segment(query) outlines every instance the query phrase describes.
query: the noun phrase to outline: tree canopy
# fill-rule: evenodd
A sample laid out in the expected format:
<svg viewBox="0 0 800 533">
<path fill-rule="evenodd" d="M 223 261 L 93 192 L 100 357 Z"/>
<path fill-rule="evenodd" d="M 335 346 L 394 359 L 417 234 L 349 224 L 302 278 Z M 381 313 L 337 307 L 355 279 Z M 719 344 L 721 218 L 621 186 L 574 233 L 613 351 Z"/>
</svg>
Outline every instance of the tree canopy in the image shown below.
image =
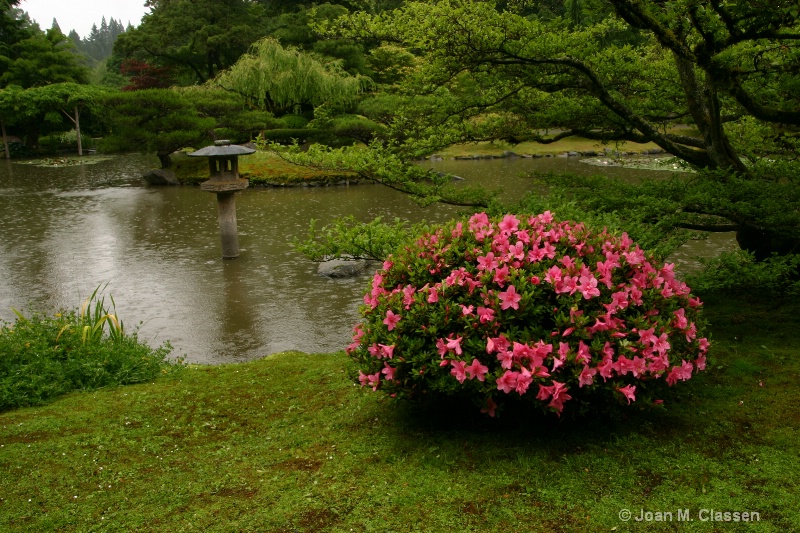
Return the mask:
<svg viewBox="0 0 800 533">
<path fill-rule="evenodd" d="M 451 124 L 492 111 L 507 113 L 502 128 L 534 132 L 546 128 L 562 128 L 560 137 L 576 135 L 603 140 L 651 141 L 699 168 L 745 168 L 727 125 L 735 125 L 743 117 L 790 128 L 800 125 L 797 72 L 800 68 L 800 24 L 796 8 L 778 0 L 741 3 L 682 0 L 668 2 L 611 0 L 605 4 L 617 15 L 583 27 L 563 18 L 546 19 L 499 9 L 496 3 L 461 0 L 443 0 L 432 2 L 407 2 L 401 10 L 375 15 L 360 12 L 344 18 L 333 31 L 358 39 L 391 42 L 413 51 L 425 60 L 404 88 L 412 94 L 440 95 L 449 109 L 442 123 Z M 675 126 L 691 125 L 699 131 L 699 136 L 682 135 Z M 790 129 L 775 130 L 775 136 L 787 135 Z"/>
<path fill-rule="evenodd" d="M 171 0 L 148 3 L 153 9 L 143 17 L 141 25 L 119 36 L 114 46 L 115 53 L 124 59 L 130 58 L 173 69 L 175 75 L 186 83 L 202 83 L 212 78 L 219 72 L 233 65 L 252 43 L 265 34 L 262 28 L 265 20 L 264 8 L 258 3 L 242 0 L 230 0 L 223 2 L 212 0 Z"/>
<path fill-rule="evenodd" d="M 342 70 L 338 63 L 330 61 L 324 63 L 308 54 L 295 49 L 285 49 L 273 37 L 260 40 L 228 70 L 221 73 L 213 80 L 212 85 L 240 94 L 249 102 L 275 114 L 284 114 L 303 104 L 317 106 L 326 102 L 334 105 L 352 103 L 367 81 L 357 76 L 350 76 Z"/>
<path fill-rule="evenodd" d="M 88 82 L 88 69 L 81 64 L 78 58 L 73 52 L 71 43 L 58 28 L 52 28 L 43 33 L 31 31 L 26 37 L 8 46 L 6 52 L 0 55 L 0 86 L 16 85 L 26 88 L 46 85 L 53 83 L 69 82 L 84 83 Z"/>
</svg>

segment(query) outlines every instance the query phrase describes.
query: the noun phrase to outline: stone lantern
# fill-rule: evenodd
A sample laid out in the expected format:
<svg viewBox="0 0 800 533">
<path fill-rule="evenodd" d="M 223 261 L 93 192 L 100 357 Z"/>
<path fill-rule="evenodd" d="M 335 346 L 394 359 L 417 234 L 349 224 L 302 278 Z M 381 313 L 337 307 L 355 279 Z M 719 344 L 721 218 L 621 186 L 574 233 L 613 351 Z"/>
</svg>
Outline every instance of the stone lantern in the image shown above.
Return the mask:
<svg viewBox="0 0 800 533">
<path fill-rule="evenodd" d="M 223 259 L 231 259 L 238 257 L 239 253 L 238 234 L 234 193 L 246 189 L 249 184 L 249 180 L 238 177 L 238 156 L 255 153 L 255 149 L 237 145 L 230 145 L 230 141 L 226 140 L 215 141 L 215 146 L 208 146 L 187 155 L 195 157 L 209 157 L 209 165 L 210 179 L 200 184 L 201 190 L 217 193 L 218 217 L 220 231 Z"/>
</svg>

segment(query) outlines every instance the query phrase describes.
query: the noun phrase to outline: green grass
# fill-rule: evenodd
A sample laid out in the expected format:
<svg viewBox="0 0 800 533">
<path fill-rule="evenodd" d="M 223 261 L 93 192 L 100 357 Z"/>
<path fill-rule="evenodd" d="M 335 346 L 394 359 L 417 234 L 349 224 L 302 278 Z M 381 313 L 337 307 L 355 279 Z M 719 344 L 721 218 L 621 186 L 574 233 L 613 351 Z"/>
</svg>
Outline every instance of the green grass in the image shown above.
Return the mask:
<svg viewBox="0 0 800 533">
<path fill-rule="evenodd" d="M 524 142 L 516 145 L 504 142 L 483 142 L 456 144 L 436 153 L 443 158 L 467 157 L 501 157 L 510 152 L 520 155 L 531 155 L 535 156 L 554 155 L 570 152 L 587 152 L 591 151 L 602 152 L 605 147 L 620 152 L 633 152 L 637 153 L 658 148 L 654 143 L 646 143 L 642 144 L 629 142 L 623 142 L 604 145 L 600 142 L 579 137 L 569 137 L 550 144 L 542 144 L 534 142 Z"/>
<path fill-rule="evenodd" d="M 799 326 L 798 308 L 722 297 L 707 307 L 714 343 L 707 372 L 674 388 L 664 411 L 631 412 L 627 419 L 574 422 L 535 417 L 522 421 L 488 419 L 469 410 L 416 408 L 352 385 L 349 362 L 344 354 L 283 353 L 245 364 L 189 367 L 150 383 L 68 395 L 49 405 L 0 413 L 0 531 L 344 531 L 530 531 L 534 532 L 661 531 L 792 531 L 800 527 L 798 410 L 800 367 L 795 340 Z M 703 509 L 760 513 L 759 523 L 700 522 L 697 512 Z M 621 510 L 673 513 L 673 522 L 622 522 L 618 516 Z M 692 522 L 677 522 L 677 509 L 690 509 Z"/>
<path fill-rule="evenodd" d="M 358 178 L 355 174 L 350 173 L 319 171 L 289 163 L 272 153 L 258 151 L 252 154 L 240 157 L 238 161 L 240 177 L 249 179 L 252 186 L 258 185 L 277 186 L 294 186 L 308 184 L 322 185 L 329 184 L 336 184 L 346 180 L 352 182 Z M 198 184 L 209 178 L 208 163 L 207 158 L 192 158 L 180 154 L 174 156 L 174 170 L 179 181 L 186 184 Z"/>
</svg>

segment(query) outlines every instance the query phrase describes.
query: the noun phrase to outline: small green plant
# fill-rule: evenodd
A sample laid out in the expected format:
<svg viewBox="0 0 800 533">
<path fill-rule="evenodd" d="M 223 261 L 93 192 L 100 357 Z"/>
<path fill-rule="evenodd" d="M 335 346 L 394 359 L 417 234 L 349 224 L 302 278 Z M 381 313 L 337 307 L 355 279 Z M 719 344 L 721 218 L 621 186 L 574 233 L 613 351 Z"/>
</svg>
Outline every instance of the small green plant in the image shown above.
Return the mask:
<svg viewBox="0 0 800 533">
<path fill-rule="evenodd" d="M 109 295 L 111 302 L 111 310 L 105 306 L 105 297 L 99 297 L 98 292 L 105 288 L 97 287 L 90 297 L 85 300 L 81 307 L 79 317 L 80 321 L 81 337 L 83 344 L 90 342 L 100 342 L 105 332 L 113 341 L 118 341 L 124 337 L 124 329 L 123 324 L 118 318 L 116 312 L 116 308 L 113 296 Z"/>
<path fill-rule="evenodd" d="M 17 318 L 14 324 L 2 323 L 0 329 L 0 411 L 12 408 L 40 404 L 70 391 L 94 389 L 109 386 L 143 382 L 154 378 L 169 366 L 167 358 L 172 349 L 168 342 L 155 349 L 138 340 L 136 333 L 126 333 L 122 322 L 117 316 L 113 297 L 109 296 L 112 303 L 110 308 L 105 305 L 105 297 L 101 296 L 102 290 L 99 286 L 78 310 L 64 310 L 50 315 L 34 312 L 27 316 L 14 309 Z"/>
</svg>

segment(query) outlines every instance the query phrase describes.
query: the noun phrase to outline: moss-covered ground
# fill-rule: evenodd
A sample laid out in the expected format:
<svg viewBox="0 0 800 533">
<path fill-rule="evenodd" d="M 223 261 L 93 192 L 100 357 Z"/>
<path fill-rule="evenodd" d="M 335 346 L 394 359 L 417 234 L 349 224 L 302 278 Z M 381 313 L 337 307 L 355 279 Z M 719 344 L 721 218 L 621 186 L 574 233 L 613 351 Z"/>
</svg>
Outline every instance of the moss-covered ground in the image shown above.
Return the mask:
<svg viewBox="0 0 800 533">
<path fill-rule="evenodd" d="M 343 531 L 472 531 L 571 532 L 636 531 L 779 532 L 800 530 L 800 449 L 798 305 L 729 296 L 707 302 L 713 344 L 708 371 L 674 388 L 661 410 L 632 411 L 623 419 L 558 420 L 552 417 L 489 419 L 467 408 L 418 409 L 353 385 L 349 361 L 344 354 L 282 353 L 244 364 L 189 367 L 145 384 L 68 395 L 45 406 L 0 412 L 0 531 L 220 531 Z M 757 513 L 758 522 L 742 521 L 743 513 Z"/>
<path fill-rule="evenodd" d="M 604 148 L 617 152 L 638 153 L 659 148 L 654 144 L 620 143 L 603 146 L 599 142 L 578 137 L 570 137 L 551 144 L 541 144 L 533 142 L 526 142 L 514 145 L 502 142 L 483 142 L 454 145 L 437 153 L 434 157 L 452 158 L 505 157 L 513 153 L 519 156 L 549 156 L 573 152 L 587 153 L 594 152 L 603 153 Z M 358 176 L 352 173 L 315 170 L 289 163 L 273 153 L 260 151 L 239 158 L 239 170 L 241 177 L 249 179 L 252 186 L 272 186 L 335 185 L 346 181 L 351 183 L 359 180 Z M 191 158 L 183 154 L 177 154 L 173 157 L 174 163 L 173 169 L 182 184 L 197 184 L 208 179 L 208 164 L 206 158 Z"/>
<path fill-rule="evenodd" d="M 292 164 L 269 152 L 257 151 L 256 153 L 238 158 L 240 177 L 249 179 L 251 186 L 274 186 L 333 185 L 348 181 L 357 181 L 357 177 L 354 173 L 320 171 Z M 177 154 L 174 158 L 173 168 L 179 181 L 184 184 L 197 184 L 208 179 L 208 160 L 204 158 L 190 158 L 183 154 Z"/>
</svg>

